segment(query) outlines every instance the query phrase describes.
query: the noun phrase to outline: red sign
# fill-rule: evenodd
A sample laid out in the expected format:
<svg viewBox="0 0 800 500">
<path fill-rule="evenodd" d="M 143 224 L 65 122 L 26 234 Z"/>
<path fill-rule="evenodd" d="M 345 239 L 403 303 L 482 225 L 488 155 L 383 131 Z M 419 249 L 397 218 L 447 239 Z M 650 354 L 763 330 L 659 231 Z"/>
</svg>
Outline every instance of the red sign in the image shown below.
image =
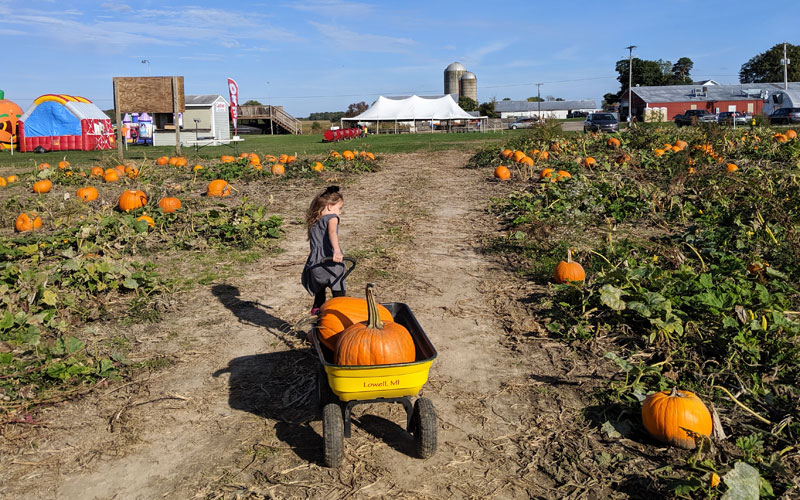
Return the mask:
<svg viewBox="0 0 800 500">
<path fill-rule="evenodd" d="M 239 102 L 238 103 L 239 95 L 239 91 L 237 83 L 232 79 L 228 78 L 228 83 L 230 99 L 230 110 L 233 123 L 234 131 L 234 135 L 238 134 L 237 133 L 237 122 Z"/>
</svg>

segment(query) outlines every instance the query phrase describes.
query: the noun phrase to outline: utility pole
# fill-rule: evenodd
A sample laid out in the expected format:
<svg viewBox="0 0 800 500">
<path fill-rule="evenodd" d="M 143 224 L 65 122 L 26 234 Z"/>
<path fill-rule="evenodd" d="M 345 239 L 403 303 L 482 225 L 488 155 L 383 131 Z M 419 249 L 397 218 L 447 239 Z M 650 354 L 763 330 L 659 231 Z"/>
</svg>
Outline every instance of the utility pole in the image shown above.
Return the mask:
<svg viewBox="0 0 800 500">
<path fill-rule="evenodd" d="M 628 104 L 628 121 L 630 125 L 632 122 L 632 50 L 637 47 L 633 45 L 626 47 L 629 51 L 629 81 Z"/>
<path fill-rule="evenodd" d="M 787 51 L 786 42 L 783 45 L 783 58 L 781 61 L 784 67 L 784 89 L 788 91 L 788 65 L 790 61 L 787 58 Z"/>
<path fill-rule="evenodd" d="M 537 83 L 537 103 L 538 109 L 537 114 L 538 112 L 537 119 L 539 121 L 541 121 L 541 105 L 540 88 L 542 84 L 543 83 Z"/>
</svg>

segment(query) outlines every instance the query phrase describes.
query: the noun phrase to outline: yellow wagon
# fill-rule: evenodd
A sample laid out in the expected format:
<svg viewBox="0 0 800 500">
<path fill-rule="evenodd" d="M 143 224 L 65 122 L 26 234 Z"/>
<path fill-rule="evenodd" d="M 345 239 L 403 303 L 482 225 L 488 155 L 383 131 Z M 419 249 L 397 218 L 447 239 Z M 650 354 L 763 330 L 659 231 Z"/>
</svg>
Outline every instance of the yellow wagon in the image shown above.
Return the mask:
<svg viewBox="0 0 800 500">
<path fill-rule="evenodd" d="M 426 459 L 435 453 L 437 445 L 437 420 L 433 404 L 428 398 L 420 397 L 412 404 L 410 397 L 417 396 L 427 381 L 430 367 L 438 354 L 408 306 L 403 303 L 384 303 L 396 322 L 404 326 L 412 336 L 416 351 L 415 362 L 388 365 L 366 366 L 342 366 L 333 363 L 333 353 L 318 341 L 318 335 L 313 335 L 313 342 L 321 364 L 320 376 L 318 382 L 323 419 L 324 461 L 330 467 L 336 467 L 341 463 L 344 453 L 344 438 L 351 435 L 351 411 L 355 405 L 382 402 L 403 404 L 407 417 L 407 431 L 414 437 L 418 456 Z"/>
</svg>

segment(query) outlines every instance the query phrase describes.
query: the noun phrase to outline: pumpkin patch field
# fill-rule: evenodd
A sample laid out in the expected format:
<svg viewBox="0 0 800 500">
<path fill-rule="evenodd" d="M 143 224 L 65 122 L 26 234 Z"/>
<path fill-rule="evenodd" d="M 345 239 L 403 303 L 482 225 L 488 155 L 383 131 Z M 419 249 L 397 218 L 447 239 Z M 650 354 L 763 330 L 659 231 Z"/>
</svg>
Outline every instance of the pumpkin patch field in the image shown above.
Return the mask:
<svg viewBox="0 0 800 500">
<path fill-rule="evenodd" d="M 740 467 L 752 474 L 763 498 L 799 495 L 798 479 L 800 428 L 800 221 L 800 143 L 765 129 L 731 131 L 705 126 L 688 132 L 645 127 L 624 134 L 565 137 L 546 128 L 503 145 L 480 150 L 469 162 L 489 179 L 500 164 L 512 171 L 511 179 L 496 184 L 502 188 L 489 208 L 501 221 L 501 232 L 485 244 L 486 254 L 502 258 L 532 285 L 524 301 L 535 322 L 532 333 L 560 339 L 615 364 L 617 372 L 593 389 L 597 404 L 583 413 L 608 440 L 620 442 L 682 439 L 698 452 L 677 454 L 662 463 L 663 469 L 645 474 L 671 497 L 715 498 L 725 491 L 740 491 L 747 486 L 738 477 Z M 644 415 L 652 411 L 694 411 L 687 409 L 642 410 L 648 393 L 677 389 L 694 391 L 713 412 L 702 417 L 709 432 L 713 420 L 715 431 L 680 437 L 681 425 L 668 432 L 641 426 L 662 417 Z M 567 255 L 580 264 L 574 277 L 564 268 Z M 712 477 L 728 477 L 727 490 L 709 485 Z M 609 456 L 611 471 L 622 472 L 627 465 Z M 568 179 L 556 178 L 549 173 L 560 169 L 569 173 Z M 514 156 L 533 158 L 533 166 L 514 160 Z"/>
<path fill-rule="evenodd" d="M 112 158 L 46 157 L 50 165 L 0 166 L 0 177 L 17 176 L 0 189 L 0 281 L 0 496 L 12 498 L 509 498 L 749 498 L 792 498 L 798 495 L 800 339 L 799 141 L 766 128 L 733 131 L 709 127 L 668 129 L 646 126 L 612 135 L 569 134 L 547 124 L 534 129 L 481 135 L 447 134 L 380 136 L 291 155 L 298 148 L 265 146 L 302 139 L 278 137 L 243 155 L 156 157 L 119 164 Z M 330 301 L 320 312 L 320 342 L 343 364 L 359 364 L 365 340 L 386 329 L 400 361 L 414 359 L 415 349 L 379 302 L 407 303 L 438 353 L 420 395 L 435 404 L 436 452 L 420 459 L 401 404 L 356 405 L 338 468 L 325 466 L 320 359 L 309 340 L 312 300 L 299 281 L 309 249 L 304 215 L 312 198 L 330 185 L 338 185 L 344 200 L 338 231 L 344 253 L 358 262 L 346 283 L 348 297 Z M 339 308 L 362 302 L 371 306 L 359 318 L 342 320 Z"/>
</svg>

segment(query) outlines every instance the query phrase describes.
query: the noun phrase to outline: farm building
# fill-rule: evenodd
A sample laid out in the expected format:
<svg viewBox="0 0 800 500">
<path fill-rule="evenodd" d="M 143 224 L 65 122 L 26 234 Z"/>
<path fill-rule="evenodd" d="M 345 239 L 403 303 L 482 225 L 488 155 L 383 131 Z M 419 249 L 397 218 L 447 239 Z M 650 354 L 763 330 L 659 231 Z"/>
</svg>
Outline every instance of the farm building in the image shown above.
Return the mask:
<svg viewBox="0 0 800 500">
<path fill-rule="evenodd" d="M 231 140 L 229 120 L 229 105 L 226 99 L 216 93 L 207 95 L 185 95 L 185 102 L 186 109 L 180 118 L 181 132 L 181 144 L 193 144 L 197 141 L 207 141 L 212 144 Z M 153 137 L 153 146 L 175 146 L 175 130 L 172 115 L 165 113 L 156 113 L 155 118 L 155 131 Z"/>
<path fill-rule="evenodd" d="M 567 118 L 568 113 L 577 111 L 589 113 L 598 110 L 594 100 L 554 101 L 535 102 L 508 100 L 504 100 L 495 102 L 495 111 L 500 114 L 500 118 L 519 117 L 527 117 L 538 116 L 540 111 L 543 118 L 557 118 L 562 119 Z"/>
<path fill-rule="evenodd" d="M 114 148 L 114 137 L 110 118 L 89 100 L 81 97 L 57 94 L 47 94 L 37 98 L 19 119 L 17 132 L 20 152 L 32 151 L 38 146 L 55 151 L 78 150 L 102 150 Z"/>
<path fill-rule="evenodd" d="M 794 94 L 800 98 L 800 83 L 792 82 L 789 86 L 788 92 L 783 90 L 783 83 L 759 83 L 731 85 L 688 85 L 635 87 L 632 89 L 633 113 L 638 119 L 648 121 L 670 121 L 676 115 L 691 109 L 704 109 L 711 113 L 726 111 L 739 111 L 753 115 L 787 106 L 771 102 L 774 96 Z M 628 106 L 628 92 L 622 95 L 620 105 L 621 116 L 626 118 Z M 783 97 L 774 97 L 774 99 L 783 102 Z M 788 97 L 787 102 L 793 100 Z"/>
</svg>

